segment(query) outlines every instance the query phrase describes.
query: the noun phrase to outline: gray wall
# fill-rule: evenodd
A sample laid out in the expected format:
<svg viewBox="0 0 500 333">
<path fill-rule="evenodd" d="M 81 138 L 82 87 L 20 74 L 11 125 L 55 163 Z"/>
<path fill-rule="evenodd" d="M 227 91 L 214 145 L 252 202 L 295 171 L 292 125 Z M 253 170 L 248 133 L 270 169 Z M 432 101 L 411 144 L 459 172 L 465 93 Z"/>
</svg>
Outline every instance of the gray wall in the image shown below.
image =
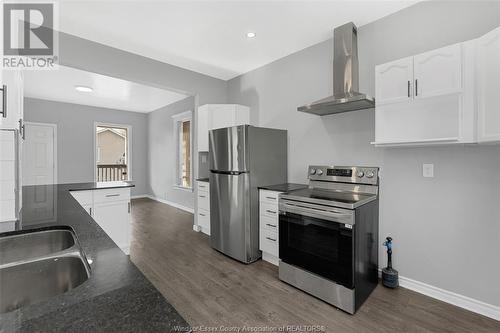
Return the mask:
<svg viewBox="0 0 500 333">
<path fill-rule="evenodd" d="M 148 123 L 149 129 L 147 137 L 149 150 L 149 193 L 155 197 L 173 202 L 192 209 L 194 208 L 194 192 L 190 190 L 181 189 L 174 187 L 175 181 L 176 159 L 176 143 L 174 139 L 174 129 L 172 116 L 187 111 L 194 111 L 195 101 L 193 96 L 154 111 L 148 114 Z M 191 138 L 195 141 L 195 135 Z M 193 158 L 197 155 L 193 153 Z"/>
<path fill-rule="evenodd" d="M 222 80 L 131 53 L 68 34 L 59 32 L 59 62 L 63 65 L 139 83 L 184 93 L 193 96 L 194 106 L 210 103 L 226 103 L 227 82 Z M 185 193 L 175 191 L 168 194 L 169 200 L 189 207 L 193 207 L 193 199 L 189 203 Z M 153 169 L 151 175 L 152 179 L 161 179 L 164 173 L 174 171 Z M 193 174 L 197 176 L 198 154 L 193 154 L 194 167 Z M 196 130 L 193 137 L 194 143 L 193 151 L 197 151 Z M 160 140 L 165 150 L 168 150 L 168 141 Z M 155 127 L 154 131 L 167 131 L 168 129 Z M 147 161 L 150 165 L 156 161 Z M 193 122 L 196 123 L 197 113 Z M 160 142 L 155 147 L 160 148 Z M 175 159 L 175 154 L 169 157 Z M 165 194 L 159 196 L 163 198 Z"/>
<path fill-rule="evenodd" d="M 402 276 L 500 306 L 500 268 L 498 257 L 500 250 L 500 172 L 500 146 L 470 146 L 384 149 L 371 147 L 370 142 L 374 140 L 374 111 L 370 110 L 320 117 L 297 112 L 296 107 L 327 96 L 332 93 L 332 67 L 333 45 L 331 40 L 313 46 L 229 81 L 228 88 L 228 102 L 249 105 L 252 109 L 252 118 L 262 126 L 285 128 L 289 130 L 289 182 L 306 182 L 306 169 L 308 164 L 373 165 L 382 167 L 380 198 L 380 236 L 391 235 L 394 239 L 394 263 Z M 424 2 L 359 28 L 360 84 L 363 92 L 374 95 L 374 65 L 476 37 L 500 25 L 500 3 L 472 2 Z M 435 179 L 422 178 L 422 163 L 435 163 Z M 385 267 L 385 252 L 380 246 L 380 265 Z"/>
<path fill-rule="evenodd" d="M 132 140 L 131 144 L 132 158 L 132 178 L 137 186 L 131 190 L 133 195 L 142 195 L 148 193 L 147 182 L 148 166 L 147 153 L 148 145 L 147 138 L 148 114 L 88 106 L 29 98 L 24 98 L 24 121 L 50 123 L 57 124 L 57 135 L 58 183 L 69 183 L 94 181 L 94 150 L 93 146 L 94 122 L 102 122 L 132 126 Z"/>
</svg>

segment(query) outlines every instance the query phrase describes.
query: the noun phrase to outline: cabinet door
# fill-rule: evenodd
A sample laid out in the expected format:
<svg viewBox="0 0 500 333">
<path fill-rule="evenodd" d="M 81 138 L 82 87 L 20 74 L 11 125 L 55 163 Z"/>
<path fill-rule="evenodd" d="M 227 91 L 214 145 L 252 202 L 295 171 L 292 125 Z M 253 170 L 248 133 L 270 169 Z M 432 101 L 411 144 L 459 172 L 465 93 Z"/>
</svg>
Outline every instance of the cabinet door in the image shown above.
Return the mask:
<svg viewBox="0 0 500 333">
<path fill-rule="evenodd" d="M 116 201 L 118 202 L 95 203 L 93 214 L 94 219 L 99 225 L 118 246 L 124 250 L 128 250 L 130 242 L 130 225 L 129 202 L 125 201 Z"/>
<path fill-rule="evenodd" d="M 209 130 L 214 129 L 230 127 L 234 126 L 235 122 L 235 105 L 230 104 L 226 105 L 222 104 L 219 105 L 215 104 L 210 106 L 209 117 L 210 117 L 209 126 Z"/>
<path fill-rule="evenodd" d="M 500 27 L 477 39 L 477 89 L 478 111 L 478 138 L 479 142 L 489 142 L 500 141 L 500 100 L 499 96 L 500 78 Z"/>
<path fill-rule="evenodd" d="M 414 90 L 415 98 L 422 98 L 449 94 L 454 93 L 458 93 L 462 91 L 462 46 L 460 43 L 449 46 L 421 54 L 414 57 Z"/>
<path fill-rule="evenodd" d="M 1 80 L 0 84 L 1 86 L 5 85 L 7 90 L 6 96 L 0 95 L 0 108 L 3 108 L 3 102 L 2 98 L 6 98 L 6 111 L 7 117 L 0 116 L 0 128 L 9 128 L 13 129 L 19 127 L 19 121 L 23 116 L 23 87 L 22 74 L 17 71 L 5 70 L 1 72 Z"/>
<path fill-rule="evenodd" d="M 197 129 L 198 127 L 197 135 L 198 151 L 208 151 L 208 133 L 209 127 L 208 121 L 209 105 L 204 105 L 200 107 L 199 106 L 198 110 Z"/>
<path fill-rule="evenodd" d="M 405 102 L 409 101 L 412 97 L 413 73 L 413 57 L 409 57 L 388 63 L 376 66 L 375 73 L 376 95 L 376 101 L 377 105 L 388 104 L 392 103 Z"/>
</svg>

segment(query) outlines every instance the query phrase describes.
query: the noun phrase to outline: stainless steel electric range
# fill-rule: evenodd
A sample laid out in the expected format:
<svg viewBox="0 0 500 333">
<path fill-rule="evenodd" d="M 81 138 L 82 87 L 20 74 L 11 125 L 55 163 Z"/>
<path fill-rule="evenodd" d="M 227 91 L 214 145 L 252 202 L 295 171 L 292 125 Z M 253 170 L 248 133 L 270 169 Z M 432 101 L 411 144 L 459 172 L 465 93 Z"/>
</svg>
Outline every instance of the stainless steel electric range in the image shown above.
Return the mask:
<svg viewBox="0 0 500 333">
<path fill-rule="evenodd" d="M 281 194 L 279 198 L 279 278 L 284 281 L 349 313 L 353 314 L 367 298 L 378 283 L 378 201 L 379 169 L 375 167 L 367 167 L 309 166 L 309 188 L 296 190 Z"/>
</svg>

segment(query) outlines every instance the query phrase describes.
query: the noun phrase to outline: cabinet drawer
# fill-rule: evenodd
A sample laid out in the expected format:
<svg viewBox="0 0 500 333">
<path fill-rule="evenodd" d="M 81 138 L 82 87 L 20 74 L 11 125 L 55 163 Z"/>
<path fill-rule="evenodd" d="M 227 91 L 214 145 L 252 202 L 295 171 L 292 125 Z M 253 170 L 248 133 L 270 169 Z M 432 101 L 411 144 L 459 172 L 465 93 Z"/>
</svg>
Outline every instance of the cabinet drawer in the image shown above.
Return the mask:
<svg viewBox="0 0 500 333">
<path fill-rule="evenodd" d="M 278 219 L 269 217 L 267 216 L 260 216 L 260 228 L 268 230 L 274 232 L 278 232 L 279 228 Z"/>
<path fill-rule="evenodd" d="M 281 192 L 272 191 L 264 190 L 260 190 L 259 196 L 259 201 L 262 202 L 275 203 L 277 206 L 278 202 L 278 197 Z"/>
<path fill-rule="evenodd" d="M 209 192 L 209 183 L 207 182 L 199 181 L 198 180 L 197 185 L 198 192 Z"/>
<path fill-rule="evenodd" d="M 210 205 L 209 196 L 207 192 L 199 192 L 198 195 L 198 208 L 201 209 L 208 211 L 210 210 Z"/>
<path fill-rule="evenodd" d="M 260 205 L 260 216 L 264 216 L 276 219 L 277 221 L 278 217 L 278 205 L 277 203 L 273 203 L 261 202 Z"/>
<path fill-rule="evenodd" d="M 105 202 L 124 201 L 130 201 L 130 190 L 131 189 L 128 188 L 124 189 L 107 189 L 95 190 L 94 193 L 94 201 L 97 203 Z"/>
<path fill-rule="evenodd" d="M 205 233 L 206 234 L 210 235 L 210 214 L 208 211 L 201 209 L 198 212 L 198 226 L 201 227 L 201 231 Z"/>
<path fill-rule="evenodd" d="M 70 192 L 71 194 L 82 206 L 91 205 L 93 204 L 93 191 L 89 190 L 85 190 L 87 191 L 72 191 Z"/>
<path fill-rule="evenodd" d="M 276 257 L 278 257 L 279 253 L 279 244 L 278 233 L 270 231 L 263 229 L 261 229 L 260 246 L 261 251 L 274 255 Z"/>
</svg>

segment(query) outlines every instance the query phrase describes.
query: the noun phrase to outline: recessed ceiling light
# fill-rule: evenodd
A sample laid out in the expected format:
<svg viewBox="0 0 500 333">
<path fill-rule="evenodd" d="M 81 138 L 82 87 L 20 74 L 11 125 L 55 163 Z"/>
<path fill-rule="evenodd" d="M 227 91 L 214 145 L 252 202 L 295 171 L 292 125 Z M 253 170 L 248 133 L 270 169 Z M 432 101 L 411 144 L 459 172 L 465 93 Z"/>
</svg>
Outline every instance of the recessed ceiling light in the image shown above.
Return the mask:
<svg viewBox="0 0 500 333">
<path fill-rule="evenodd" d="M 75 90 L 79 91 L 80 92 L 91 92 L 94 90 L 90 87 L 86 86 L 75 86 Z"/>
<path fill-rule="evenodd" d="M 256 37 L 256 33 L 254 32 L 247 32 L 247 38 L 252 38 Z"/>
</svg>

